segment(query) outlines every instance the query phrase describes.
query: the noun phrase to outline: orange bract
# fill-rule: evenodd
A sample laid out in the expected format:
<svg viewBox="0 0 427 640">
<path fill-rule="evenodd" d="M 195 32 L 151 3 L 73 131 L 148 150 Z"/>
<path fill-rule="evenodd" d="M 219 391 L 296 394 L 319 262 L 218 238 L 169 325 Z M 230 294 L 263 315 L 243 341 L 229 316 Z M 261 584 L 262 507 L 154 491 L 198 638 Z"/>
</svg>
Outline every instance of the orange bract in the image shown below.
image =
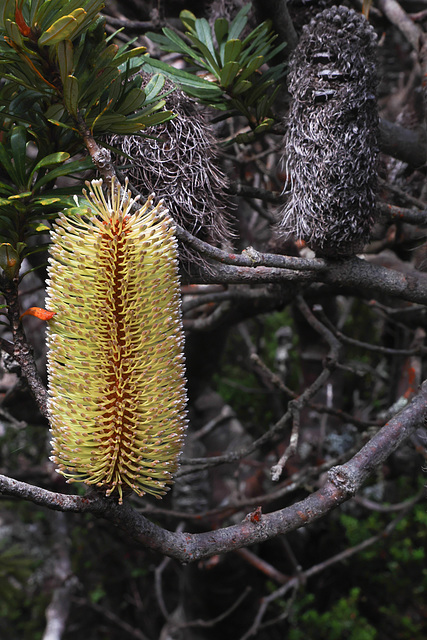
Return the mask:
<svg viewBox="0 0 427 640">
<path fill-rule="evenodd" d="M 36 307 L 31 307 L 21 314 L 20 318 L 28 315 L 33 316 L 41 320 L 46 321 L 50 320 L 55 314 L 55 312 L 46 310 L 42 308 Z"/>
</svg>

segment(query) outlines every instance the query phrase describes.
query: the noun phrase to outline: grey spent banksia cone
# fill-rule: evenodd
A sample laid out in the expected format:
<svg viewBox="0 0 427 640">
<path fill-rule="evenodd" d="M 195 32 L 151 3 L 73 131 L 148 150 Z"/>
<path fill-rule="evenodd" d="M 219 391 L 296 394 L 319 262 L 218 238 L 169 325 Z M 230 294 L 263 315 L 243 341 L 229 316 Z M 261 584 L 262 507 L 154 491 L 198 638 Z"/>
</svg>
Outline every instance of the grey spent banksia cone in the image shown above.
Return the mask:
<svg viewBox="0 0 427 640">
<path fill-rule="evenodd" d="M 131 164 L 125 170 L 134 187 L 141 193 L 155 192 L 157 196 L 163 199 L 173 219 L 186 230 L 207 242 L 217 246 L 229 243 L 233 236 L 227 214 L 230 205 L 226 192 L 228 180 L 217 163 L 218 155 L 218 147 L 212 128 L 198 108 L 197 103 L 167 80 L 165 87 L 171 92 L 165 96 L 165 108 L 174 112 L 176 117 L 165 123 L 145 130 L 141 133 L 152 137 L 133 135 L 111 137 L 108 142 L 133 158 L 131 163 L 128 158 L 119 157 L 117 161 Z M 180 255 L 187 270 L 192 263 L 204 264 L 204 257 L 184 245 L 180 245 Z"/>
<path fill-rule="evenodd" d="M 378 118 L 376 103 L 376 34 L 365 18 L 346 6 L 326 8 L 306 25 L 290 63 L 289 90 L 292 97 L 286 137 L 286 164 L 291 186 L 291 193 L 277 228 L 280 235 L 303 240 L 320 256 L 338 258 L 353 255 L 364 247 L 375 219 L 375 196 L 377 180 Z"/>
<path fill-rule="evenodd" d="M 53 229 L 48 269 L 47 308 L 55 314 L 49 324 L 47 341 L 48 347 L 49 415 L 52 437 L 52 459 L 69 482 L 79 481 L 100 487 L 108 496 L 115 491 L 121 504 L 125 490 L 131 489 L 139 495 L 149 493 L 159 497 L 167 491 L 178 462 L 186 425 L 186 397 L 177 249 L 173 223 L 161 202 L 154 208 L 151 197 L 136 211 L 127 186 L 123 189 L 113 181 L 108 198 L 102 193 L 102 181 L 93 181 L 89 186 L 91 190 L 79 207 L 62 213 Z"/>
</svg>

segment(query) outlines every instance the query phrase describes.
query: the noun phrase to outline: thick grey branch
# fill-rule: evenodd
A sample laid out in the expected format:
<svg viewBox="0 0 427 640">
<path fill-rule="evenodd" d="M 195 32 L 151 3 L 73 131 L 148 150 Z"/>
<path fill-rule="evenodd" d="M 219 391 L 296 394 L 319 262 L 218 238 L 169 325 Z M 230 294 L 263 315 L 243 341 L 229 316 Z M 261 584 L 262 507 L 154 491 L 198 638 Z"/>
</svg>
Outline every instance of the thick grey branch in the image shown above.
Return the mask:
<svg viewBox="0 0 427 640">
<path fill-rule="evenodd" d="M 216 264 L 212 263 L 209 268 L 192 277 L 192 282 L 205 283 L 252 284 L 293 282 L 310 284 L 316 282 L 332 285 L 337 290 L 350 290 L 367 297 L 377 296 L 381 299 L 388 296 L 427 305 L 427 275 L 414 270 L 406 273 L 386 268 L 355 257 L 340 261 L 326 261 L 322 259 L 308 259 L 272 254 L 257 253 L 249 248 L 240 255 L 220 250 L 196 238 L 180 227 L 177 227 L 177 234 L 180 239 L 191 245 L 194 249 L 215 260 Z"/>
<path fill-rule="evenodd" d="M 218 530 L 194 534 L 168 531 L 152 523 L 127 504 L 121 506 L 104 497 L 84 497 L 59 494 L 0 475 L 0 493 L 7 496 L 14 496 L 29 500 L 41 506 L 62 511 L 89 512 L 96 516 L 105 518 L 124 530 L 128 535 L 143 545 L 184 562 L 189 562 L 263 541 L 288 532 L 315 521 L 354 495 L 373 471 L 407 438 L 417 429 L 424 425 L 427 413 L 427 381 L 422 386 L 419 393 L 406 408 L 393 418 L 348 462 L 331 470 L 323 487 L 303 500 L 281 510 L 261 516 L 260 520 L 253 523 L 249 517 L 239 524 Z"/>
<path fill-rule="evenodd" d="M 386 154 L 403 161 L 413 167 L 420 167 L 425 163 L 427 158 L 426 147 L 426 141 L 422 139 L 422 135 L 417 131 L 407 129 L 397 124 L 381 119 L 380 122 L 380 143 L 381 151 Z"/>
</svg>

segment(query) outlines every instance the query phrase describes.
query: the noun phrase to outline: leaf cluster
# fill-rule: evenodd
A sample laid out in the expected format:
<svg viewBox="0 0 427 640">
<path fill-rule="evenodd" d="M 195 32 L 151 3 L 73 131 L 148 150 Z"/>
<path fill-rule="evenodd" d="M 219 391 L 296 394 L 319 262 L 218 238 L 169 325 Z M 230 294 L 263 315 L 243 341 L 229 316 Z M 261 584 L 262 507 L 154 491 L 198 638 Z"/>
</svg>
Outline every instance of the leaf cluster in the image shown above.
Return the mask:
<svg viewBox="0 0 427 640">
<path fill-rule="evenodd" d="M 46 221 L 56 216 L 58 211 L 70 206 L 70 193 L 73 188 L 61 189 L 54 189 L 57 178 L 92 168 L 92 161 L 90 157 L 80 160 L 69 161 L 70 153 L 60 151 L 46 154 L 42 151 L 32 129 L 21 125 L 14 125 L 3 129 L 0 145 L 0 266 L 9 278 L 13 278 L 18 272 L 23 258 L 34 252 L 43 250 L 45 245 L 39 242 L 35 246 L 30 243 L 30 237 L 49 230 Z"/>
<path fill-rule="evenodd" d="M 165 64 L 151 59 L 148 64 L 157 69 L 166 73 L 190 95 L 220 110 L 227 111 L 231 109 L 244 115 L 255 132 L 259 133 L 268 129 L 274 122 L 272 111 L 273 104 L 285 71 L 285 63 L 264 67 L 287 45 L 283 43 L 273 47 L 277 36 L 272 30 L 270 21 L 263 22 L 245 36 L 244 32 L 247 26 L 250 4 L 246 4 L 231 22 L 224 18 L 219 18 L 215 21 L 213 33 L 206 18 L 198 19 L 187 9 L 179 14 L 186 31 L 185 39 L 166 26 L 163 30 L 163 35 L 152 33 L 146 34 L 165 51 L 181 53 L 190 66 L 187 72 L 177 71 Z"/>
<path fill-rule="evenodd" d="M 5 0 L 0 10 L 0 266 L 9 279 L 17 274 L 23 258 L 30 253 L 29 240 L 34 234 L 47 231 L 46 221 L 70 204 L 70 196 L 77 190 L 71 185 L 57 190 L 57 179 L 94 168 L 91 159 L 75 157 L 83 152 L 82 126 L 94 135 L 109 133 L 127 134 L 169 120 L 174 114 L 164 109 L 165 101 L 161 95 L 165 77 L 156 74 L 143 89 L 141 75 L 131 77 L 130 60 L 144 52 L 145 48 L 118 47 L 105 32 L 105 20 L 98 14 L 105 4 L 100 0 Z M 31 251 L 44 249 L 41 244 Z"/>
<path fill-rule="evenodd" d="M 370 625 L 366 618 L 360 615 L 359 604 L 362 597 L 360 588 L 352 588 L 348 595 L 341 598 L 334 604 L 330 610 L 320 613 L 314 607 L 298 611 L 297 624 L 289 633 L 289 640 L 301 640 L 308 637 L 325 638 L 329 640 L 340 640 L 344 638 L 350 640 L 373 640 L 378 637 L 374 627 Z M 298 608 L 303 609 L 304 605 L 311 604 L 313 597 L 309 595 L 302 599 Z"/>
<path fill-rule="evenodd" d="M 155 81 L 146 92 L 141 87 L 142 79 L 138 77 L 130 78 L 128 64 L 131 58 L 139 56 L 146 50 L 142 47 L 130 48 L 128 44 L 121 47 L 109 41 L 115 36 L 106 37 L 103 18 L 97 15 L 105 4 L 100 0 L 24 0 L 20 8 L 15 8 L 15 0 L 6 0 L 0 16 L 0 75 L 17 88 L 34 90 L 34 99 L 49 101 L 48 121 L 62 127 L 75 128 L 77 119 L 80 115 L 93 132 L 132 133 L 172 117 L 172 113 L 162 110 L 165 102 L 157 96 L 162 84 Z"/>
</svg>

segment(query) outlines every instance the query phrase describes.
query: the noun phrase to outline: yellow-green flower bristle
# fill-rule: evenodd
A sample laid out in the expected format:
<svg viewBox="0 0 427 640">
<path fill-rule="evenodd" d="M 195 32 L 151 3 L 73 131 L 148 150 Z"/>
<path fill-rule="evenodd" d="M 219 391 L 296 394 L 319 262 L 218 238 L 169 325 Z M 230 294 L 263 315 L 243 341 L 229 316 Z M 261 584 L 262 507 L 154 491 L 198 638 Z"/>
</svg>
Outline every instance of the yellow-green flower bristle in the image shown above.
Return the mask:
<svg viewBox="0 0 427 640">
<path fill-rule="evenodd" d="M 172 221 L 161 203 L 153 208 L 150 198 L 136 213 L 129 212 L 133 203 L 129 192 L 113 184 L 108 201 L 104 198 L 101 181 L 92 181 L 92 190 L 80 207 L 60 216 L 52 234 L 52 244 L 50 252 L 47 308 L 55 313 L 48 331 L 49 412 L 52 434 L 53 460 L 69 482 L 79 481 L 105 488 L 107 496 L 116 490 L 121 503 L 124 487 L 128 486 L 138 494 L 151 493 L 158 497 L 166 492 L 176 469 L 186 424 L 184 362 L 176 241 Z"/>
</svg>

